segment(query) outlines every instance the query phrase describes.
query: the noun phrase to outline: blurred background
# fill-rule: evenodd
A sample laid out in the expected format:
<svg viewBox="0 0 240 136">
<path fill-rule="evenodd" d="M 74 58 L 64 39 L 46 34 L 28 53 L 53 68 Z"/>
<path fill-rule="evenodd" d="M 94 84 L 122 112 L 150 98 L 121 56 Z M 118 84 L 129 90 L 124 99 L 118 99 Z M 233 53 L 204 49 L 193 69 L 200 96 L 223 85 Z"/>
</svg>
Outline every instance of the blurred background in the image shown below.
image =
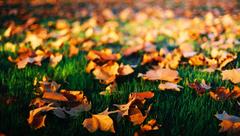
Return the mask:
<svg viewBox="0 0 240 136">
<path fill-rule="evenodd" d="M 173 10 L 175 14 L 188 17 L 198 16 L 210 11 L 216 15 L 232 13 L 230 14 L 239 14 L 240 0 L 0 0 L 0 14 L 2 19 L 7 16 L 16 16 L 30 14 L 45 16 L 59 15 L 59 17 L 72 18 L 80 18 L 88 16 L 97 12 L 100 10 L 108 8 L 112 10 L 114 13 L 118 13 L 122 9 L 130 7 L 134 10 L 138 10 L 149 7 L 156 7 L 164 9 L 169 9 Z"/>
</svg>

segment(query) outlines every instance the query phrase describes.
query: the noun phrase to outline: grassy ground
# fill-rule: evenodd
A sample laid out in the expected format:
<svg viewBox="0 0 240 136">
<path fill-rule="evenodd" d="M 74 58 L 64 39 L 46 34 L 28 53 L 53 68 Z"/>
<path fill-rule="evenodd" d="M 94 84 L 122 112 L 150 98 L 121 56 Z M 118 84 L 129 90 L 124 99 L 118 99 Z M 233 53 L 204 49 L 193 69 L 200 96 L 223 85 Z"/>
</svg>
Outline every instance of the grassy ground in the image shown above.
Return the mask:
<svg viewBox="0 0 240 136">
<path fill-rule="evenodd" d="M 121 104 L 126 103 L 130 92 L 138 92 L 152 90 L 156 93 L 152 100 L 153 104 L 153 108 L 147 120 L 154 118 L 162 126 L 159 131 L 154 131 L 151 135 L 155 134 L 157 135 L 188 136 L 207 135 L 212 136 L 225 134 L 218 134 L 219 126 L 218 127 L 219 121 L 213 116 L 218 112 L 225 110 L 229 113 L 236 115 L 239 110 L 236 100 L 218 101 L 213 100 L 206 93 L 201 97 L 197 95 L 195 91 L 187 86 L 187 83 L 192 82 L 196 79 L 199 81 L 205 79 L 207 83 L 211 83 L 213 88 L 223 86 L 232 88 L 234 86 L 228 81 L 222 81 L 221 78 L 220 72 L 217 71 L 212 74 L 200 72 L 200 68 L 194 67 L 187 65 L 180 65 L 178 69 L 179 75 L 183 78 L 179 84 L 185 88 L 180 91 L 182 92 L 160 91 L 157 89 L 159 82 L 144 81 L 140 78 L 136 78 L 139 72 L 145 72 L 150 66 L 141 67 L 137 67 L 133 75 L 116 79 L 118 84 L 116 93 L 112 95 L 102 96 L 98 93 L 107 87 L 99 83 L 94 77 L 94 76 L 85 72 L 87 61 L 85 57 L 86 53 L 85 52 L 81 52 L 76 56 L 69 58 L 64 57 L 62 61 L 54 68 L 49 67 L 48 62 L 45 61 L 41 67 L 29 65 L 24 69 L 19 70 L 15 65 L 7 60 L 9 54 L 8 52 L 0 51 L 0 98 L 8 97 L 12 97 L 16 98 L 16 101 L 8 105 L 1 102 L 0 105 L 0 131 L 8 135 L 66 135 L 114 135 L 111 133 L 97 131 L 99 132 L 91 134 L 85 129 L 83 128 L 82 123 L 85 118 L 91 115 L 88 113 L 81 113 L 77 118 L 60 119 L 49 113 L 46 122 L 46 127 L 36 130 L 29 127 L 27 120 L 30 108 L 28 106 L 30 102 L 35 96 L 33 83 L 35 76 L 39 79 L 45 75 L 56 81 L 58 83 L 62 84 L 62 88 L 73 90 L 83 90 L 84 92 L 92 103 L 91 113 L 99 113 L 108 107 L 112 107 L 112 104 Z M 115 124 L 116 131 L 116 135 L 133 135 L 138 126 L 133 127 L 127 119 L 122 119 L 119 124 Z M 239 67 L 239 58 L 228 65 L 227 68 L 234 68 Z M 129 61 L 129 59 L 124 58 L 119 61 L 124 62 Z M 22 36 L 20 36 L 10 40 L 15 41 Z M 0 45 L 1 46 L 7 41 L 2 41 Z"/>
</svg>

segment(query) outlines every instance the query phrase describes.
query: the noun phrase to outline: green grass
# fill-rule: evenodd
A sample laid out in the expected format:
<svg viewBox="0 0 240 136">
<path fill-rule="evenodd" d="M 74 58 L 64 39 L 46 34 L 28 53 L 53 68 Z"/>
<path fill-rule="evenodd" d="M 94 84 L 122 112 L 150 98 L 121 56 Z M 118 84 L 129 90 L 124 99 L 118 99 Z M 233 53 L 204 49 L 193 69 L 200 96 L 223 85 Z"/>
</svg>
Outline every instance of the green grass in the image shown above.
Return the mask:
<svg viewBox="0 0 240 136">
<path fill-rule="evenodd" d="M 159 131 L 153 133 L 164 135 L 219 135 L 218 130 L 219 129 L 218 125 L 219 121 L 214 116 L 215 113 L 225 110 L 232 114 L 236 114 L 238 110 L 236 108 L 236 101 L 213 101 L 208 95 L 198 96 L 194 90 L 190 89 L 187 85 L 188 82 L 193 82 L 195 78 L 199 80 L 204 79 L 214 85 L 213 88 L 220 86 L 227 86 L 232 87 L 231 83 L 227 81 L 222 81 L 219 71 L 211 74 L 200 72 L 198 68 L 194 68 L 189 66 L 180 66 L 178 70 L 183 80 L 178 84 L 184 87 L 181 92 L 161 91 L 157 90 L 158 82 L 143 81 L 142 79 L 137 78 L 137 73 L 135 70 L 134 76 L 123 77 L 117 80 L 118 84 L 117 91 L 111 96 L 102 96 L 98 93 L 103 90 L 105 86 L 100 84 L 92 75 L 85 73 L 86 60 L 83 52 L 79 53 L 79 55 L 72 58 L 64 58 L 56 68 L 54 69 L 48 66 L 46 61 L 41 67 L 28 65 L 25 69 L 20 70 L 13 64 L 6 60 L 7 53 L 1 52 L 1 58 L 0 75 L 1 97 L 8 96 L 15 96 L 17 101 L 12 104 L 8 105 L 0 103 L 0 131 L 10 135 L 91 135 L 81 125 L 85 117 L 90 117 L 90 113 L 81 113 L 77 118 L 60 119 L 49 113 L 47 116 L 46 127 L 37 130 L 31 129 L 27 123 L 29 108 L 28 106 L 32 98 L 34 98 L 34 90 L 33 81 L 35 77 L 40 78 L 45 75 L 50 77 L 54 80 L 61 84 L 63 88 L 75 90 L 84 90 L 84 92 L 92 103 L 91 113 L 97 113 L 103 111 L 106 107 L 111 107 L 114 103 L 119 104 L 127 102 L 128 94 L 135 91 L 139 92 L 143 91 L 152 90 L 156 93 L 152 100 L 153 104 L 153 108 L 147 120 L 153 118 L 157 119 L 158 123 L 163 125 L 162 126 Z M 117 135 L 133 135 L 133 133 L 138 127 L 133 127 L 129 121 L 123 118 L 119 123 L 115 124 Z M 113 135 L 110 133 L 102 132 L 98 131 L 92 135 Z M 136 69 L 140 71 L 142 69 Z"/>
<path fill-rule="evenodd" d="M 156 119 L 158 123 L 162 125 L 159 131 L 154 131 L 149 135 L 194 136 L 210 135 L 208 136 L 226 135 L 223 133 L 218 133 L 219 127 L 219 121 L 213 116 L 218 112 L 226 111 L 230 114 L 238 115 L 239 109 L 236 100 L 216 101 L 210 98 L 207 93 L 202 96 L 198 96 L 195 91 L 187 86 L 188 82 L 192 82 L 196 79 L 199 81 L 205 79 L 207 83 L 211 83 L 213 89 L 222 86 L 231 88 L 234 86 L 228 81 L 222 81 L 221 76 L 219 71 L 210 74 L 201 72 L 200 68 L 187 65 L 179 65 L 178 71 L 183 80 L 178 84 L 184 87 L 181 92 L 167 91 L 158 91 L 158 82 L 145 81 L 137 77 L 138 72 L 144 72 L 151 67 L 147 66 L 138 66 L 133 74 L 125 77 L 121 77 L 117 79 L 118 85 L 115 94 L 104 96 L 98 94 L 107 86 L 101 84 L 92 75 L 85 72 L 87 61 L 85 57 L 86 53 L 82 52 L 71 58 L 65 57 L 54 69 L 49 66 L 47 61 L 44 61 L 41 67 L 33 65 L 29 65 L 24 69 L 19 70 L 15 64 L 8 62 L 7 57 L 11 54 L 4 51 L 0 51 L 0 98 L 7 97 L 13 97 L 17 100 L 9 105 L 0 102 L 0 131 L 8 135 L 37 135 L 41 136 L 56 135 L 83 135 L 113 135 L 112 133 L 97 131 L 96 133 L 90 134 L 82 125 L 83 120 L 91 115 L 90 113 L 98 113 L 104 110 L 108 107 L 113 108 L 113 104 L 122 104 L 127 103 L 128 95 L 132 92 L 138 92 L 151 90 L 155 92 L 155 96 L 148 103 L 153 103 L 151 112 L 146 120 Z M 47 114 L 46 127 L 36 130 L 32 129 L 27 122 L 28 115 L 30 110 L 29 105 L 30 101 L 35 97 L 34 93 L 35 89 L 33 83 L 35 76 L 40 80 L 43 76 L 47 76 L 61 84 L 63 89 L 76 90 L 83 90 L 87 97 L 92 102 L 92 109 L 88 112 L 83 112 L 78 116 L 73 118 L 61 119 L 50 113 Z M 119 122 L 114 124 L 117 135 L 133 135 L 134 131 L 140 128 L 137 126 L 133 126 L 125 117 Z M 227 68 L 235 68 L 240 66 L 239 62 L 239 58 L 227 66 Z M 132 63 L 136 62 L 136 58 L 123 58 L 119 62 Z M 23 35 L 8 40 L 14 42 L 22 41 Z M 1 47 L 7 40 L 3 40 L 0 44 Z M 111 115 L 114 119 L 116 115 Z"/>
</svg>

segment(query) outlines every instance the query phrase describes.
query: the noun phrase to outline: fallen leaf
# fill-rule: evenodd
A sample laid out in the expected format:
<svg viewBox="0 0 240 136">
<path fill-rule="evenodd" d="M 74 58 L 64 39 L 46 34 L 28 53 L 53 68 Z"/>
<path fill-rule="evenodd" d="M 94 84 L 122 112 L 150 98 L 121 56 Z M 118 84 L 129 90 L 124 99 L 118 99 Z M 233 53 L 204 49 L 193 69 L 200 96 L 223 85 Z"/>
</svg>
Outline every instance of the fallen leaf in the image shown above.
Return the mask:
<svg viewBox="0 0 240 136">
<path fill-rule="evenodd" d="M 236 123 L 236 122 L 240 122 L 240 117 L 239 117 L 232 115 L 227 114 L 224 110 L 222 114 L 215 114 L 215 117 L 220 120 L 226 120 Z"/>
<path fill-rule="evenodd" d="M 231 92 L 230 98 L 231 96 L 234 100 L 235 99 L 240 97 L 240 87 L 239 87 L 235 85 L 232 91 Z"/>
<path fill-rule="evenodd" d="M 33 127 L 36 129 L 38 129 L 46 125 L 45 124 L 46 115 L 43 115 L 40 113 L 50 111 L 55 109 L 55 108 L 50 106 L 53 104 L 49 104 L 49 105 L 38 108 L 30 111 L 29 114 L 28 123 Z"/>
<path fill-rule="evenodd" d="M 42 98 L 47 99 L 59 101 L 68 101 L 68 100 L 65 96 L 60 93 L 54 92 L 44 92 Z"/>
<path fill-rule="evenodd" d="M 192 56 L 194 57 L 190 57 L 189 62 L 190 65 L 197 66 L 201 66 L 206 65 L 207 61 L 206 63 L 206 59 L 204 55 L 203 54 L 200 54 L 196 55 Z"/>
<path fill-rule="evenodd" d="M 98 65 L 93 61 L 91 61 L 87 64 L 86 71 L 88 73 L 89 73 L 94 69 L 96 69 L 94 68 Z"/>
<path fill-rule="evenodd" d="M 141 73 L 137 76 L 139 77 L 141 77 L 145 80 L 160 80 L 167 81 L 175 83 L 179 82 L 182 79 L 178 76 L 178 72 L 175 70 L 167 69 L 159 68 L 155 68 L 157 69 L 153 69 L 146 72 L 146 74 L 141 74 Z"/>
<path fill-rule="evenodd" d="M 92 133 L 99 129 L 99 130 L 104 131 L 109 131 L 113 133 L 115 133 L 113 121 L 108 115 L 97 114 L 93 114 L 95 115 L 92 115 L 92 118 L 88 118 L 83 121 L 83 127 L 85 127 L 88 131 Z"/>
<path fill-rule="evenodd" d="M 131 108 L 130 108 L 128 117 L 129 119 L 133 124 L 134 125 L 138 125 L 142 124 L 148 115 L 149 112 L 151 108 L 151 104 L 145 113 L 145 115 L 142 114 L 142 113 L 137 106 L 135 106 Z"/>
<path fill-rule="evenodd" d="M 121 58 L 121 55 L 119 54 L 112 54 L 112 53 L 111 49 L 107 49 L 100 51 L 92 50 L 88 52 L 87 57 L 88 60 L 92 60 L 107 61 L 115 61 Z"/>
<path fill-rule="evenodd" d="M 150 91 L 145 91 L 147 92 L 135 92 L 130 94 L 129 97 L 130 100 L 136 98 L 134 99 L 140 100 L 149 99 L 154 97 L 154 92 Z"/>
<path fill-rule="evenodd" d="M 116 77 L 116 76 L 118 73 L 119 66 L 118 63 L 110 61 L 106 64 L 105 64 L 102 66 L 101 67 L 99 66 L 94 69 L 93 74 L 95 75 L 96 79 L 98 79 L 105 84 L 109 84 L 115 81 Z"/>
<path fill-rule="evenodd" d="M 130 65 L 126 65 L 120 64 L 118 71 L 119 75 L 128 75 L 134 72 L 134 71 Z"/>
<path fill-rule="evenodd" d="M 215 117 L 220 120 L 223 121 L 218 125 L 222 127 L 220 128 L 219 132 L 227 132 L 229 135 L 238 136 L 238 135 L 240 132 L 240 118 L 236 116 L 227 114 L 224 110 L 222 114 L 216 114 Z"/>
<path fill-rule="evenodd" d="M 211 88 L 211 87 L 205 83 L 205 80 L 202 80 L 202 83 L 197 82 L 199 81 L 192 82 L 194 83 L 189 83 L 188 86 L 196 91 L 198 95 L 202 95 L 207 92 L 205 91 Z"/>
<path fill-rule="evenodd" d="M 210 91 L 209 93 L 211 97 L 215 100 L 224 100 L 228 99 L 231 94 L 230 95 L 230 90 L 225 88 L 226 87 L 219 87 L 219 89 L 218 87 L 216 91 Z"/>
<path fill-rule="evenodd" d="M 171 90 L 180 91 L 180 88 L 184 88 L 183 87 L 174 83 L 168 82 L 164 83 L 159 84 L 158 88 L 161 90 Z"/>
<path fill-rule="evenodd" d="M 222 80 L 229 80 L 235 84 L 239 83 L 240 81 L 240 69 L 232 69 L 230 70 L 226 70 L 222 71 L 221 76 L 222 74 Z"/>
<path fill-rule="evenodd" d="M 53 55 L 53 53 L 50 57 L 50 66 L 52 67 L 56 67 L 57 64 L 62 60 L 63 56 L 62 54 L 57 54 Z"/>
<path fill-rule="evenodd" d="M 129 110 L 131 105 L 135 100 L 135 98 L 131 99 L 127 104 L 120 104 L 122 105 L 116 104 L 112 104 L 117 107 L 120 111 L 118 115 L 121 117 L 126 116 L 129 114 Z"/>
</svg>

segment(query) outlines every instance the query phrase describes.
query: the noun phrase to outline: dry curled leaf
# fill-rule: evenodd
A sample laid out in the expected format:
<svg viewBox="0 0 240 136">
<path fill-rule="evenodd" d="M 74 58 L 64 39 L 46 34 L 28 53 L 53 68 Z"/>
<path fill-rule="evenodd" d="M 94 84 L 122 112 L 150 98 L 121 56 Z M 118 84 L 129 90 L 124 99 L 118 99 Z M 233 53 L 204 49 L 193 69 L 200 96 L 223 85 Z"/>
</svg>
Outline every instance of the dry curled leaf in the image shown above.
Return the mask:
<svg viewBox="0 0 240 136">
<path fill-rule="evenodd" d="M 151 105 L 150 105 L 145 113 L 145 114 L 144 116 L 140 109 L 136 106 L 130 108 L 128 117 L 129 119 L 133 124 L 134 125 L 138 125 L 142 124 L 147 117 L 149 112 L 151 108 Z"/>
<path fill-rule="evenodd" d="M 40 81 L 38 82 L 39 85 L 39 87 L 38 87 L 41 93 L 42 91 L 42 93 L 45 92 L 55 92 L 59 89 L 61 85 L 57 83 L 54 81 L 50 81 L 47 77 L 43 76 L 42 81 Z M 33 82 L 37 82 L 36 80 Z M 38 83 L 36 83 L 34 83 L 36 84 Z"/>
<path fill-rule="evenodd" d="M 227 114 L 225 111 L 221 114 L 216 114 L 215 117 L 220 120 L 223 121 L 218 125 L 222 127 L 220 128 L 219 132 L 227 132 L 229 135 L 238 136 L 238 135 L 240 132 L 240 118 L 236 116 Z"/>
<path fill-rule="evenodd" d="M 212 87 L 208 85 L 205 83 L 205 80 L 202 80 L 202 83 L 197 82 L 199 81 L 194 81 L 193 83 L 189 83 L 188 86 L 196 91 L 199 96 L 200 94 L 200 96 L 204 94 L 205 92 L 206 94 L 206 90 L 210 89 Z"/>
<path fill-rule="evenodd" d="M 91 108 L 91 102 L 88 101 L 86 96 L 84 95 L 83 91 L 70 91 L 62 89 L 63 90 L 58 91 L 58 88 L 61 86 L 56 83 L 57 82 L 51 81 L 53 82 L 48 82 L 48 79 L 45 77 L 43 77 L 43 81 L 40 81 L 39 86 L 40 93 L 36 94 L 39 96 L 31 101 L 30 106 L 33 106 L 38 107 L 30 112 L 30 115 L 28 120 L 29 124 L 37 128 L 43 127 L 45 125 L 44 122 L 46 115 L 43 116 L 43 114 L 37 114 L 43 111 L 46 112 L 50 110 L 52 110 L 55 115 L 60 118 L 65 118 L 68 116 L 76 116 L 81 112 L 85 111 L 89 111 Z M 46 105 L 48 105 L 49 109 L 45 106 Z"/>
<path fill-rule="evenodd" d="M 129 114 L 129 110 L 131 105 L 135 100 L 135 98 L 131 99 L 127 104 L 112 104 L 117 107 L 120 111 L 118 115 L 121 117 L 126 116 Z"/>
<path fill-rule="evenodd" d="M 83 124 L 83 128 L 84 126 L 88 131 L 92 133 L 99 129 L 99 130 L 104 131 L 108 131 L 114 133 L 115 133 L 113 121 L 109 116 L 105 114 L 99 113 L 100 114 L 95 114 L 90 118 L 85 119 L 82 124 Z"/>
<path fill-rule="evenodd" d="M 119 66 L 117 62 L 114 62 L 110 61 L 106 64 L 105 64 L 102 66 L 101 67 L 99 66 L 94 69 L 93 74 L 95 75 L 96 79 L 98 79 L 105 84 L 109 84 L 115 81 L 116 77 L 116 76 L 118 73 Z"/>
<path fill-rule="evenodd" d="M 29 114 L 28 123 L 33 127 L 36 129 L 38 129 L 45 126 L 45 123 L 46 115 L 43 115 L 40 113 L 50 111 L 55 109 L 56 108 L 52 107 L 51 108 L 52 104 L 48 104 L 48 105 L 41 107 L 38 108 L 30 111 Z"/>
<path fill-rule="evenodd" d="M 216 88 L 218 89 L 215 91 L 210 91 L 209 93 L 212 98 L 216 100 L 224 100 L 228 99 L 232 98 L 230 99 L 235 99 L 240 97 L 240 88 L 238 86 L 234 86 L 233 90 L 231 92 L 230 90 L 223 87 Z"/>
</svg>

